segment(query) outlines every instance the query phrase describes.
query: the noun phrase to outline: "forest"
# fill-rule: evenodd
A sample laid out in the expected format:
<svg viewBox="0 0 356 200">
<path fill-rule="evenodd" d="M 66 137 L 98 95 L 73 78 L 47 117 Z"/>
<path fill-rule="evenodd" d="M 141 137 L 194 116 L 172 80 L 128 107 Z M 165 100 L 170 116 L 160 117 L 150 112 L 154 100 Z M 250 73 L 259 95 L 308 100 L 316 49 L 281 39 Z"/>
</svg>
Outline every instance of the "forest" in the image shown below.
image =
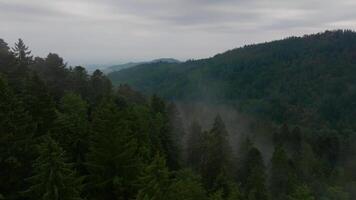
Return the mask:
<svg viewBox="0 0 356 200">
<path fill-rule="evenodd" d="M 347 31 L 336 31 L 315 35 L 250 46 L 230 51 L 212 58 L 182 63 L 163 63 L 146 64 L 123 70 L 114 83 L 98 69 L 90 75 L 83 66 L 68 66 L 58 54 L 50 53 L 44 58 L 33 56 L 29 47 L 20 39 L 11 48 L 4 40 L 0 40 L 0 199 L 19 200 L 82 200 L 291 200 L 356 200 L 356 175 L 355 90 L 355 33 Z M 204 93 L 211 103 L 229 104 L 239 112 L 244 113 L 252 119 L 237 138 L 232 136 L 239 126 L 231 128 L 229 117 L 223 113 L 207 112 L 211 119 L 208 125 L 198 118 L 186 117 L 191 109 L 182 109 L 182 100 L 191 102 Z M 205 93 L 209 86 L 215 94 Z M 270 155 L 266 155 L 266 149 L 271 149 Z M 309 66 L 310 77 L 305 75 Z M 291 79 L 290 73 L 297 74 Z M 208 82 L 207 87 L 200 88 Z"/>
</svg>

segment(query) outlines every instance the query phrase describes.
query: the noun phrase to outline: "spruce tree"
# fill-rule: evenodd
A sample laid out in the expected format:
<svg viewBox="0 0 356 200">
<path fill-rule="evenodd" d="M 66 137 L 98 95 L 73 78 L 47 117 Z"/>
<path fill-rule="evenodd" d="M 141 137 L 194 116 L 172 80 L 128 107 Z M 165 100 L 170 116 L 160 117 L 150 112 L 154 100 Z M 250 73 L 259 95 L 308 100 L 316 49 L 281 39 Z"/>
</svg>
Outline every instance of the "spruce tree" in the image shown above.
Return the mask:
<svg viewBox="0 0 356 200">
<path fill-rule="evenodd" d="M 278 200 L 282 200 L 286 199 L 287 195 L 292 193 L 295 182 L 294 173 L 293 171 L 286 153 L 281 145 L 277 145 L 279 146 L 276 146 L 271 160 L 271 166 L 270 189 L 273 199 Z"/>
<path fill-rule="evenodd" d="M 246 183 L 247 184 L 243 185 L 245 198 L 248 200 L 267 200 L 268 198 L 268 192 L 266 188 L 266 178 L 265 167 L 264 165 L 262 156 L 257 148 L 253 147 L 254 148 L 251 148 L 247 156 L 246 164 L 247 166 L 247 176 Z"/>
<path fill-rule="evenodd" d="M 15 56 L 20 64 L 21 65 L 26 66 L 32 63 L 32 59 L 31 52 L 29 49 L 29 47 L 25 45 L 22 39 L 18 39 L 18 41 L 12 49 L 13 52 Z"/>
<path fill-rule="evenodd" d="M 12 199 L 16 199 L 18 195 L 18 192 L 24 189 L 24 185 L 23 178 L 28 177 L 31 169 L 30 164 L 33 158 L 32 138 L 34 129 L 30 115 L 25 110 L 22 102 L 18 100 L 13 92 L 9 87 L 6 81 L 0 76 L 0 191 L 5 198 Z"/>
<path fill-rule="evenodd" d="M 297 187 L 295 191 L 288 196 L 287 200 L 315 200 L 315 198 L 312 194 L 308 186 L 304 185 L 300 185 L 302 186 Z"/>
<path fill-rule="evenodd" d="M 166 200 L 183 200 L 181 199 L 188 200 L 206 200 L 206 192 L 203 187 L 200 178 L 196 176 L 193 172 L 194 171 L 186 170 L 180 170 L 174 174 L 174 178 L 168 189 L 167 196 Z"/>
<path fill-rule="evenodd" d="M 246 182 L 248 173 L 246 172 L 248 171 L 247 164 L 247 158 L 249 151 L 253 148 L 253 144 L 249 137 L 245 136 L 242 136 L 240 140 L 237 155 L 237 159 L 235 164 L 236 168 L 236 173 L 234 177 L 240 184 L 245 184 Z"/>
<path fill-rule="evenodd" d="M 89 80 L 89 86 L 90 92 L 89 90 L 90 102 L 91 104 L 95 105 L 99 104 L 104 97 L 110 96 L 110 95 L 112 91 L 112 86 L 110 80 L 99 70 L 95 70 Z"/>
<path fill-rule="evenodd" d="M 187 159 L 187 165 L 191 167 L 194 171 L 199 171 L 201 167 L 202 158 L 204 147 L 204 137 L 203 133 L 202 128 L 198 122 L 194 120 L 190 127 L 187 142 L 187 153 L 186 151 Z"/>
<path fill-rule="evenodd" d="M 88 133 L 89 129 L 88 114 L 88 105 L 80 96 L 73 93 L 68 93 L 60 100 L 59 110 L 57 114 L 53 131 L 54 138 L 59 142 L 66 152 L 71 161 L 76 164 L 76 167 L 83 167 L 85 156 L 88 150 Z"/>
<path fill-rule="evenodd" d="M 171 123 L 169 115 L 166 104 L 163 99 L 155 95 L 153 95 L 151 99 L 151 107 L 154 117 L 154 125 L 157 132 L 152 134 L 158 134 L 159 143 L 158 148 L 162 148 L 159 151 L 165 156 L 168 168 L 172 170 L 176 170 L 180 168 L 181 164 L 179 146 L 178 142 L 174 135 L 174 128 Z"/>
<path fill-rule="evenodd" d="M 204 154 L 202 160 L 202 175 L 203 181 L 205 185 L 208 190 L 215 190 L 219 188 L 215 184 L 216 179 L 221 175 L 228 175 L 227 173 L 229 169 L 231 161 L 231 151 L 228 140 L 228 133 L 222 120 L 219 114 L 215 119 L 214 123 L 212 128 L 206 137 L 204 146 Z"/>
<path fill-rule="evenodd" d="M 88 154 L 88 159 L 87 163 L 90 174 L 90 190 L 96 198 L 113 200 L 116 199 L 127 199 L 132 198 L 135 192 L 135 185 L 133 184 L 137 179 L 137 178 L 141 164 L 141 159 L 138 151 L 137 140 L 131 135 L 133 135 L 127 123 L 122 115 L 125 114 L 120 112 L 114 102 L 110 99 L 105 99 L 93 114 L 92 131 L 90 141 L 90 150 Z"/>
<path fill-rule="evenodd" d="M 82 178 L 78 178 L 75 171 L 73 170 L 72 165 L 66 162 L 65 155 L 63 150 L 51 137 L 46 137 L 42 143 L 38 146 L 39 154 L 38 158 L 35 161 L 33 166 L 34 170 L 33 172 L 33 176 L 28 179 L 32 185 L 23 193 L 31 199 L 54 200 L 80 200 L 81 191 L 82 183 Z"/>
<path fill-rule="evenodd" d="M 163 157 L 158 154 L 156 154 L 156 155 L 151 163 L 147 166 L 145 168 L 143 173 L 139 179 L 140 187 L 140 189 L 136 198 L 136 200 L 160 200 L 167 199 L 167 192 L 170 185 L 170 183 L 169 176 L 170 176 L 164 157 Z"/>
<path fill-rule="evenodd" d="M 36 131 L 36 136 L 40 136 L 46 134 L 53 128 L 53 124 L 56 117 L 56 113 L 55 104 L 52 97 L 49 93 L 47 86 L 45 84 L 36 73 L 29 77 L 26 83 L 26 87 L 24 93 L 25 94 L 21 94 L 23 101 L 26 102 L 25 108 L 30 114 L 35 125 Z"/>
</svg>

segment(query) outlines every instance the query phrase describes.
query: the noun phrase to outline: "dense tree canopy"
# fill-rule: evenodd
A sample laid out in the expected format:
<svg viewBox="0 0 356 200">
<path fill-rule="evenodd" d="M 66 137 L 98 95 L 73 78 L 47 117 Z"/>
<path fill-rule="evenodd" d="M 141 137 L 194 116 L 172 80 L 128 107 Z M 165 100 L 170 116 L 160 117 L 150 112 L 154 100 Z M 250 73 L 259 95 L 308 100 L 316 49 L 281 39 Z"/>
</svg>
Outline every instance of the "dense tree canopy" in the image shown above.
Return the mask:
<svg viewBox="0 0 356 200">
<path fill-rule="evenodd" d="M 77 199 L 100 200 L 256 200 L 347 200 L 356 199 L 356 148 L 354 92 L 354 62 L 355 33 L 348 31 L 336 31 L 299 38 L 294 38 L 236 49 L 208 59 L 177 64 L 155 63 L 137 67 L 123 72 L 130 77 L 132 85 L 148 93 L 142 94 L 124 83 L 114 88 L 109 80 L 99 69 L 90 74 L 81 66 L 72 67 L 67 65 L 59 55 L 50 52 L 46 58 L 32 57 L 30 48 L 20 39 L 12 49 L 0 38 L 0 199 L 19 200 L 25 199 L 72 200 Z M 207 93 L 213 103 L 239 104 L 234 109 L 251 114 L 252 122 L 242 127 L 244 117 L 234 118 L 228 115 L 211 111 L 205 116 L 196 115 L 190 110 L 182 115 L 180 105 L 168 100 L 176 99 L 195 100 Z"/>
</svg>

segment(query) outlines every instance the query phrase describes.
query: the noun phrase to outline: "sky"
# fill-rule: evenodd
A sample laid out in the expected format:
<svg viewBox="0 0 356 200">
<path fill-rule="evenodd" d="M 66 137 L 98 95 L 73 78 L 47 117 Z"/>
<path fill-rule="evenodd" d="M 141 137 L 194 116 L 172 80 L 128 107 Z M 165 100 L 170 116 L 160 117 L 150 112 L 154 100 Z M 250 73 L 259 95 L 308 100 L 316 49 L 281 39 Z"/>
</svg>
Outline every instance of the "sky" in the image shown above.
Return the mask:
<svg viewBox="0 0 356 200">
<path fill-rule="evenodd" d="M 298 36 L 336 29 L 347 29 L 356 30 L 356 0 L 0 0 L 0 37 L 12 46 L 18 38 L 22 38 L 32 51 L 33 55 L 44 57 L 50 52 L 59 54 L 67 62 L 71 65 L 85 65 L 92 64 L 107 65 L 132 61 L 145 61 L 157 58 L 174 58 L 182 60 L 205 58 L 224 51 L 245 45 L 280 39 L 290 36 Z"/>
</svg>

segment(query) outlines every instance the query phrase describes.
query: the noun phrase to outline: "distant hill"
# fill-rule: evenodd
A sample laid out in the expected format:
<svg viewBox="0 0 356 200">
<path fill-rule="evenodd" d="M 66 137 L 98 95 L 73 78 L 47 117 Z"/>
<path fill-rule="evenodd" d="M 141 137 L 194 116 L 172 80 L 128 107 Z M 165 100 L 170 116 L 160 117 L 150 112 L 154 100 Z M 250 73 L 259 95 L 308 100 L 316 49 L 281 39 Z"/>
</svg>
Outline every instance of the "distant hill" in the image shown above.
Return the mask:
<svg viewBox="0 0 356 200">
<path fill-rule="evenodd" d="M 131 62 L 123 64 L 116 65 L 110 66 L 104 69 L 103 68 L 103 72 L 107 74 L 112 72 L 119 71 L 123 69 L 129 68 L 143 64 L 153 63 L 157 63 L 161 62 L 166 63 L 180 63 L 180 61 L 172 58 L 159 58 L 161 59 L 156 59 L 151 61 L 143 62 Z"/>
<path fill-rule="evenodd" d="M 301 37 L 292 37 L 282 40 L 246 46 L 228 51 L 210 58 L 180 63 L 148 63 L 109 74 L 109 78 L 116 84 L 127 83 L 147 94 L 156 93 L 168 99 L 183 101 L 206 101 L 214 103 L 230 104 L 243 111 L 256 114 L 270 118 L 278 122 L 285 122 L 313 126 L 320 128 L 327 127 L 356 129 L 356 33 L 351 31 L 325 31 L 327 32 Z"/>
</svg>

